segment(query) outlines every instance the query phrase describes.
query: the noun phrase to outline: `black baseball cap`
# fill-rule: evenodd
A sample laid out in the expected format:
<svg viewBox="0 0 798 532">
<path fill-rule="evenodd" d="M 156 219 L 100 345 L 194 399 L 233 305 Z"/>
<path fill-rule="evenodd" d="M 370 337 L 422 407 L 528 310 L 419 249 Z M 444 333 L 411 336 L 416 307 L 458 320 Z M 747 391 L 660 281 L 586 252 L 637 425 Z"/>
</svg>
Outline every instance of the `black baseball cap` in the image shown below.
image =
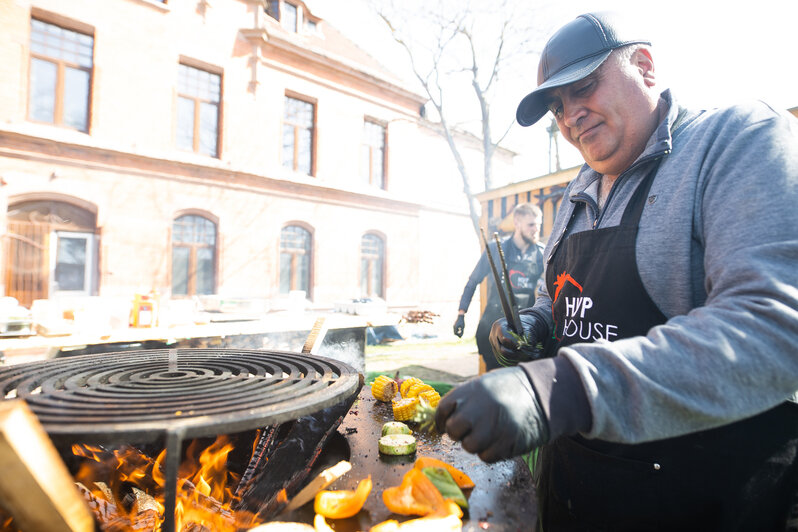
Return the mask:
<svg viewBox="0 0 798 532">
<path fill-rule="evenodd" d="M 545 94 L 548 89 L 563 86 L 580 80 L 587 76 L 602 64 L 614 49 L 631 44 L 652 44 L 649 40 L 640 37 L 637 33 L 638 29 L 630 27 L 631 23 L 615 12 L 599 12 L 579 15 L 577 18 L 563 26 L 549 39 L 542 52 L 538 70 L 538 87 L 522 99 L 517 109 L 516 118 L 519 124 L 525 127 L 536 123 L 548 111 Z"/>
</svg>

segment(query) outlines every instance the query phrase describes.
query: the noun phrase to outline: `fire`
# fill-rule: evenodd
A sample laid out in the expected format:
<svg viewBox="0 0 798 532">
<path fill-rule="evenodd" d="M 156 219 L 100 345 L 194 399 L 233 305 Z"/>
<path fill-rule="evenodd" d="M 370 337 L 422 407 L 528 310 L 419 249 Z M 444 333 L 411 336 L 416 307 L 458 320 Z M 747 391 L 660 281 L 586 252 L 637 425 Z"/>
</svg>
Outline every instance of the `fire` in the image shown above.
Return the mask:
<svg viewBox="0 0 798 532">
<path fill-rule="evenodd" d="M 112 450 L 90 445 L 72 445 L 73 455 L 85 458 L 75 477 L 102 529 L 118 531 L 160 531 L 164 520 L 164 464 L 165 450 L 153 459 L 134 447 L 128 446 Z M 234 510 L 239 499 L 234 492 L 240 477 L 227 470 L 227 458 L 233 447 L 226 436 L 219 436 L 213 444 L 201 450 L 199 440 L 195 440 L 189 445 L 178 471 L 175 530 L 202 530 L 232 532 L 260 524 L 256 516 L 249 512 Z"/>
</svg>

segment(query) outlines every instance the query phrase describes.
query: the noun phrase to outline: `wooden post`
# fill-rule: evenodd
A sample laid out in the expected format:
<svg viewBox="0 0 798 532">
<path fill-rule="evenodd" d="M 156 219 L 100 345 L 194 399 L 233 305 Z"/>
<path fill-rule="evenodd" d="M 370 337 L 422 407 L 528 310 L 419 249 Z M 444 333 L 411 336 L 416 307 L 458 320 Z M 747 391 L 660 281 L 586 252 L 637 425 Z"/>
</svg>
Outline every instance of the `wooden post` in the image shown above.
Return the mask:
<svg viewBox="0 0 798 532">
<path fill-rule="evenodd" d="M 52 532 L 94 532 L 94 520 L 64 462 L 36 417 L 22 399 L 0 401 L 0 488 L 0 502 L 6 511 L 13 516 L 15 525 L 22 530 L 38 530 Z"/>
</svg>

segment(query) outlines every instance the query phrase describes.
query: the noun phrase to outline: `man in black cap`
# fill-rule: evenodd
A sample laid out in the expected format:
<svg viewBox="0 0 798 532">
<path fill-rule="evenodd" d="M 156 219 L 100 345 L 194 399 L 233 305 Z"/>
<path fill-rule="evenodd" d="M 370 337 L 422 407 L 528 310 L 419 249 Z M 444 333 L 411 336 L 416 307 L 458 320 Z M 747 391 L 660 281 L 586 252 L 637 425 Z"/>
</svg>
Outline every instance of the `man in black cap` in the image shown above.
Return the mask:
<svg viewBox="0 0 798 532">
<path fill-rule="evenodd" d="M 502 319 L 491 327 L 493 349 L 519 365 L 494 371 L 457 387 L 440 401 L 436 417 L 438 427 L 488 463 L 540 448 L 536 471 L 541 528 L 550 530 L 785 530 L 798 485 L 798 292 L 798 126 L 794 118 L 759 101 L 715 110 L 690 110 L 678 105 L 670 91 L 658 88 L 651 43 L 613 13 L 584 14 L 559 29 L 544 47 L 538 70 L 538 87 L 523 99 L 516 112 L 519 124 L 529 126 L 551 111 L 563 136 L 579 150 L 586 163 L 568 188 L 546 249 L 546 292 L 521 313 L 523 346 Z M 542 353 L 532 347 L 544 339 L 551 348 Z"/>
</svg>

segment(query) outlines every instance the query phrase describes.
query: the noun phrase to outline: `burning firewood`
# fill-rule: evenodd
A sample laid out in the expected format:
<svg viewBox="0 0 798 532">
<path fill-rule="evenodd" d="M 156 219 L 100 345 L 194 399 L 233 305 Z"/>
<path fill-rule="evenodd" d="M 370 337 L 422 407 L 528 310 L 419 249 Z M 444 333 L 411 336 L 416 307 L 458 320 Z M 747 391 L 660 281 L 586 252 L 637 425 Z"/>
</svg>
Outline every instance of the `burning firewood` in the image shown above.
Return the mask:
<svg viewBox="0 0 798 532">
<path fill-rule="evenodd" d="M 112 450 L 94 446 L 90 448 L 72 447 L 76 455 L 91 459 L 79 470 L 78 477 L 86 483 L 76 483 L 100 527 L 105 532 L 118 532 L 134 530 L 149 531 L 158 530 L 164 519 L 163 493 L 157 481 L 161 458 L 154 460 L 141 454 L 138 450 L 130 446 Z M 180 532 L 196 532 L 224 530 L 235 531 L 255 524 L 253 514 L 235 511 L 230 508 L 231 501 L 220 501 L 210 493 L 210 486 L 201 478 L 204 486 L 198 486 L 187 478 L 180 478 L 177 487 L 178 508 L 176 519 Z M 130 463 L 146 466 L 147 478 L 138 470 L 131 471 L 120 457 L 130 458 Z M 101 481 L 90 481 L 98 473 L 108 476 L 108 483 Z M 130 479 L 136 479 L 139 484 L 153 491 L 154 495 L 136 486 Z M 218 449 L 221 445 L 218 439 L 209 449 Z M 184 463 L 184 474 L 190 475 L 191 468 Z M 110 471 L 115 471 L 118 477 L 112 479 Z M 117 467 L 109 467 L 116 462 Z"/>
<path fill-rule="evenodd" d="M 0 477 L 0 501 L 13 518 L 14 524 L 23 530 L 46 530 L 50 532 L 71 531 L 93 531 L 93 523 L 91 515 L 73 484 L 71 476 L 55 447 L 36 417 L 22 399 L 0 403 L 0 460 L 3 464 L 3 471 Z"/>
</svg>

